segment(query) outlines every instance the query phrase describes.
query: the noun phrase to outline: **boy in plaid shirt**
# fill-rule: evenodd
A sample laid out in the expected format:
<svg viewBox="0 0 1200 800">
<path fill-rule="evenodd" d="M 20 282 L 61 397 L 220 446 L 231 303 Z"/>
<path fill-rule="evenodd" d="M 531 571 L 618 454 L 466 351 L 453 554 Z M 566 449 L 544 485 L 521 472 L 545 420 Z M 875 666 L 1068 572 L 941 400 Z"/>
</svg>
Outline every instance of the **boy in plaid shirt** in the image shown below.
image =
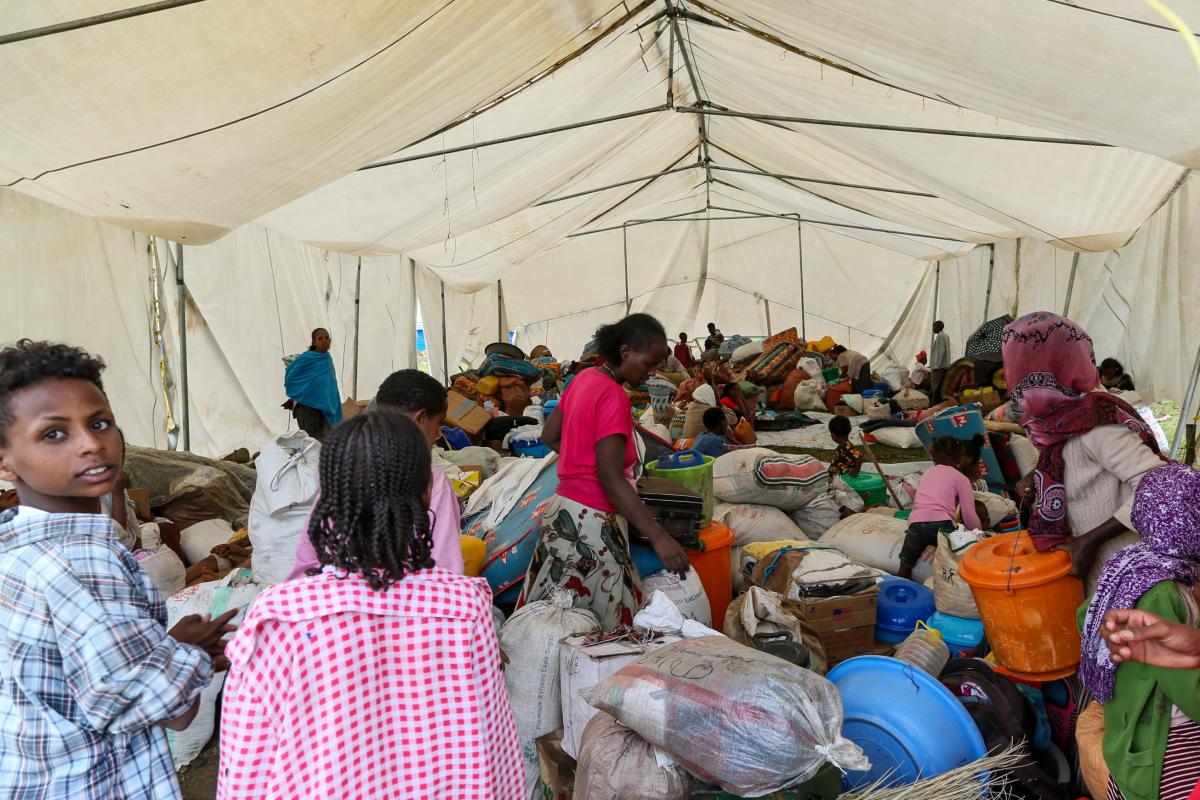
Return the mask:
<svg viewBox="0 0 1200 800">
<path fill-rule="evenodd" d="M 114 798 L 178 798 L 180 794 L 164 729 L 183 730 L 196 714 L 200 693 L 224 662 L 222 637 L 235 610 L 210 621 L 193 614 L 167 633 L 164 601 L 130 552 L 119 543 L 111 518 L 101 515 L 100 500 L 118 482 L 122 444 L 100 378 L 104 362 L 75 347 L 25 340 L 0 351 L 0 479 L 14 484 L 21 505 L 0 514 L 0 798 L 95 800 Z"/>
</svg>

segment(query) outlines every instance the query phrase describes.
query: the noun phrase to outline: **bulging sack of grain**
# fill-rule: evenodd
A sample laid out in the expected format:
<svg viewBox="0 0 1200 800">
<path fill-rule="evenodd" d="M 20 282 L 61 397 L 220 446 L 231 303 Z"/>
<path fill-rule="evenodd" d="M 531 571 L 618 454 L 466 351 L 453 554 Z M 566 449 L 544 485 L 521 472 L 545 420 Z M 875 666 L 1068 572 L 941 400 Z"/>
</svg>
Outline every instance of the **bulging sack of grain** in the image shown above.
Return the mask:
<svg viewBox="0 0 1200 800">
<path fill-rule="evenodd" d="M 722 635 L 681 641 L 646 654 L 584 694 L 592 705 L 613 716 L 650 743 L 670 753 L 692 774 L 737 796 L 760 796 L 808 781 L 827 761 L 846 771 L 864 771 L 870 766 L 860 747 L 841 736 L 843 710 L 836 687 L 821 676 L 776 657 L 745 647 Z"/>
<path fill-rule="evenodd" d="M 713 491 L 716 498 L 728 503 L 768 505 L 788 512 L 805 506 L 817 495 L 828 489 L 828 475 L 826 467 L 817 459 L 803 455 L 783 455 L 765 448 L 749 448 L 728 453 L 716 459 L 713 466 Z"/>
<path fill-rule="evenodd" d="M 784 539 L 792 540 L 805 538 L 800 530 L 786 512 L 774 507 L 762 505 L 717 503 L 714 509 L 713 518 L 730 528 L 735 533 L 735 544 L 739 546 L 764 541 L 774 541 Z"/>
<path fill-rule="evenodd" d="M 599 712 L 588 723 L 583 733 L 578 760 L 573 797 L 578 800 L 687 800 L 695 784 L 695 779 L 676 763 L 660 766 L 655 747 L 609 714 Z"/>
<path fill-rule="evenodd" d="M 525 770 L 527 794 L 533 790 L 539 778 L 536 738 L 562 728 L 562 711 L 560 685 L 559 643 L 564 638 L 592 633 L 600 628 L 599 619 L 592 611 L 573 607 L 575 595 L 567 590 L 554 591 L 550 599 L 532 602 L 518 610 L 505 622 L 500 631 L 500 648 L 508 659 L 504 674 Z"/>
<path fill-rule="evenodd" d="M 650 597 L 656 591 L 662 591 L 679 611 L 683 618 L 694 620 L 710 628 L 713 624 L 711 606 L 699 575 L 695 569 L 691 569 L 684 577 L 664 570 L 647 576 L 642 579 L 643 596 Z"/>
<path fill-rule="evenodd" d="M 900 565 L 900 554 L 907 531 L 908 521 L 872 514 L 863 513 L 851 515 L 832 526 L 820 539 L 820 543 L 834 547 L 856 562 L 895 575 Z M 912 580 L 923 583 L 933 575 L 932 564 L 920 559 L 914 568 Z"/>
<path fill-rule="evenodd" d="M 937 550 L 933 564 L 933 576 L 929 584 L 934 593 L 937 610 L 943 614 L 970 619 L 979 619 L 980 615 L 969 585 L 958 575 L 958 567 L 966 553 L 971 547 L 986 536 L 982 531 L 968 531 L 961 528 L 949 533 L 939 533 Z"/>
</svg>

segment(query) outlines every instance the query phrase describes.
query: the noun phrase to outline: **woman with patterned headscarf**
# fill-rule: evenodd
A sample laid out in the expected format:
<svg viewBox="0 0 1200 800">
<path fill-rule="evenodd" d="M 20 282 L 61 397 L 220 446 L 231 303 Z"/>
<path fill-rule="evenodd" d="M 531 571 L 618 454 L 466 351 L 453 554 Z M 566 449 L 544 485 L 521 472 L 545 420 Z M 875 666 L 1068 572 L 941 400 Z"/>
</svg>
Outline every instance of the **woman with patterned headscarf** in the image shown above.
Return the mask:
<svg viewBox="0 0 1200 800">
<path fill-rule="evenodd" d="M 1138 486 L 1131 514 L 1142 541 L 1121 549 L 1104 563 L 1096 590 L 1082 622 L 1082 655 L 1079 673 L 1081 681 L 1103 708 L 1106 723 L 1102 749 L 1110 772 L 1107 798 L 1182 800 L 1190 795 L 1200 776 L 1200 669 L 1171 669 L 1140 663 L 1112 663 L 1102 625 L 1108 612 L 1133 609 L 1195 628 L 1200 621 L 1195 591 L 1200 559 L 1200 472 L 1174 462 L 1145 475 Z"/>
<path fill-rule="evenodd" d="M 1094 586 L 1093 568 L 1122 546 L 1138 541 L 1129 515 L 1134 493 L 1142 476 L 1164 464 L 1153 433 L 1130 404 L 1100 389 L 1091 337 L 1080 326 L 1065 317 L 1047 312 L 1034 312 L 1008 325 L 1003 332 L 1003 360 L 1011 395 L 1022 411 L 1020 424 L 1040 455 L 1029 486 L 1024 487 L 1022 500 L 1035 501 L 1029 525 L 1031 537 L 1038 550 L 1063 549 L 1071 554 L 1074 575 L 1088 578 L 1089 589 Z"/>
</svg>

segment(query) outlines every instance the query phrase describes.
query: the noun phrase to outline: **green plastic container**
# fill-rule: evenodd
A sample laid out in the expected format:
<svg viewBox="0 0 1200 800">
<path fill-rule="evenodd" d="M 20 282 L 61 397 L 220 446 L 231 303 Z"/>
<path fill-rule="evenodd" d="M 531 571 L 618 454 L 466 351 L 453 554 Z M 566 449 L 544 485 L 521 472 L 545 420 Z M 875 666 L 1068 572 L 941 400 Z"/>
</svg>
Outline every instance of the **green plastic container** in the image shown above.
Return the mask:
<svg viewBox="0 0 1200 800">
<path fill-rule="evenodd" d="M 703 498 L 703 504 L 701 526 L 707 526 L 712 520 L 714 500 L 713 489 L 713 466 L 715 459 L 710 456 L 703 456 L 704 464 L 692 467 L 667 469 L 652 463 L 646 466 L 646 475 L 670 480 L 695 492 Z"/>
<path fill-rule="evenodd" d="M 887 504 L 887 491 L 884 479 L 876 473 L 860 472 L 856 478 L 847 474 L 840 477 L 860 496 L 867 505 L 874 505 Z"/>
<path fill-rule="evenodd" d="M 841 373 L 840 367 L 832 366 L 831 367 L 825 368 L 822 373 L 824 378 L 827 383 L 836 383 L 840 379 Z"/>
</svg>

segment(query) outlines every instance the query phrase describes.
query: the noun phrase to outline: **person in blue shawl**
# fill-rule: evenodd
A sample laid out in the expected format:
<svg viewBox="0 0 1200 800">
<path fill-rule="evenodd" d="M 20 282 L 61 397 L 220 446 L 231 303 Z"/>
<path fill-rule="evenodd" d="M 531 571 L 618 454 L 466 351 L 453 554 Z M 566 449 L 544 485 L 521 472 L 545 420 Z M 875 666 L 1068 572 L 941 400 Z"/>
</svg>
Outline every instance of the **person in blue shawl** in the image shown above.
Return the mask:
<svg viewBox="0 0 1200 800">
<path fill-rule="evenodd" d="M 342 421 L 342 409 L 333 361 L 329 352 L 331 345 L 331 337 L 325 328 L 316 328 L 311 335 L 310 349 L 293 358 L 286 368 L 284 381 L 290 407 L 299 427 L 315 439 L 322 440 L 330 428 Z"/>
</svg>

